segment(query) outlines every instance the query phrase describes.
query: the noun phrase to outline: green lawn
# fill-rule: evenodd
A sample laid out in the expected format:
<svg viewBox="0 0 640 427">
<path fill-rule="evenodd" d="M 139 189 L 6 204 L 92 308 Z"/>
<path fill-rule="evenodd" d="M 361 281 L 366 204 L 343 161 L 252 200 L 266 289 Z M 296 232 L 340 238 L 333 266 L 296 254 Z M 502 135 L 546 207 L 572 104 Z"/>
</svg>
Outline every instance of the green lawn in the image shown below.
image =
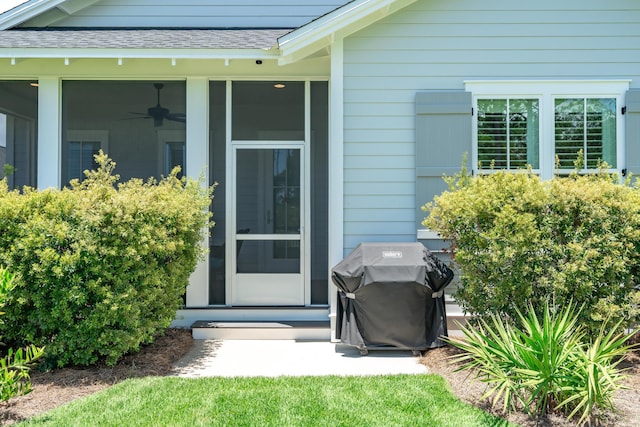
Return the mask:
<svg viewBox="0 0 640 427">
<path fill-rule="evenodd" d="M 461 402 L 451 394 L 443 378 L 435 375 L 400 375 L 367 377 L 289 377 L 267 378 L 215 378 L 187 379 L 174 377 L 148 378 L 129 380 L 89 397 L 71 403 L 19 425 L 75 426 L 331 426 L 510 426 L 507 422 L 489 415 L 474 407 Z"/>
</svg>

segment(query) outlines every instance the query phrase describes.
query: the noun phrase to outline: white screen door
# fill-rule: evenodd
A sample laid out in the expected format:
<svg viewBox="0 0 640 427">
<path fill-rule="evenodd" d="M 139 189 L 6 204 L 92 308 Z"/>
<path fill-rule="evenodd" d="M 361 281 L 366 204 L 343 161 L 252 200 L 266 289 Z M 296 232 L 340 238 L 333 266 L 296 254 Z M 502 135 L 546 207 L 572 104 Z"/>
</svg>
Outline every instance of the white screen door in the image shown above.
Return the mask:
<svg viewBox="0 0 640 427">
<path fill-rule="evenodd" d="M 232 305 L 272 306 L 305 305 L 305 243 L 304 221 L 305 213 L 304 144 L 295 142 L 279 143 L 240 144 L 233 147 L 233 165 L 234 175 L 233 194 L 234 230 L 230 257 L 232 261 L 230 272 L 232 287 Z"/>
</svg>

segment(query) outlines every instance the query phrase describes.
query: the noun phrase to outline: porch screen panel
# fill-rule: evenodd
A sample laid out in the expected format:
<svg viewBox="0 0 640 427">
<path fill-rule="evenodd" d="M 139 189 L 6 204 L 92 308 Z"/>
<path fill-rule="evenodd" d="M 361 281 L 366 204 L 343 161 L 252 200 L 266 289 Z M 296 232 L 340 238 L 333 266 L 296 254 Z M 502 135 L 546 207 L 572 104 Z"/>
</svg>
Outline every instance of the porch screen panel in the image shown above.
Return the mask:
<svg viewBox="0 0 640 427">
<path fill-rule="evenodd" d="M 180 166 L 184 172 L 184 156 L 179 154 L 180 146 L 186 144 L 186 83 L 182 81 L 86 81 L 64 80 L 62 84 L 62 119 L 63 133 L 62 156 L 62 184 L 67 185 L 70 179 L 77 178 L 79 174 L 77 169 L 78 157 L 90 153 L 96 147 L 78 147 L 75 140 L 69 136 L 70 132 L 100 132 L 109 135 L 108 143 L 100 147 L 116 164 L 115 173 L 119 174 L 122 182 L 135 178 L 147 179 L 153 177 L 157 179 L 166 174 L 168 166 Z M 171 150 L 166 145 L 166 135 L 171 135 Z M 83 158 L 82 168 L 86 169 L 90 165 Z"/>
<path fill-rule="evenodd" d="M 226 222 L 226 140 L 226 81 L 211 81 L 209 85 L 209 123 L 210 127 L 209 138 L 209 161 L 210 185 L 217 184 L 214 193 L 211 209 L 215 226 L 211 229 L 209 261 L 209 305 L 224 305 L 226 301 L 226 265 L 225 254 L 226 240 L 225 236 Z"/>
<path fill-rule="evenodd" d="M 305 113 L 304 108 L 304 82 L 274 82 L 233 82 L 232 91 L 232 139 L 236 141 L 282 140 L 304 140 Z"/>
<path fill-rule="evenodd" d="M 329 290 L 336 289 L 329 284 L 328 271 L 328 142 L 328 82 L 311 82 L 311 89 L 311 184 L 311 213 L 311 305 L 328 305 Z"/>
<path fill-rule="evenodd" d="M 36 187 L 37 145 L 38 97 L 38 89 L 28 81 L 0 81 L 0 180 L 6 176 L 9 189 L 19 189 L 25 186 Z"/>
<path fill-rule="evenodd" d="M 237 259 L 237 273 L 301 273 L 301 253 L 300 242 L 302 206 L 301 191 L 301 160 L 302 150 L 298 148 L 244 148 L 236 151 L 236 217 L 238 245 L 236 249 Z M 254 235 L 278 235 L 277 239 L 262 237 L 257 240 L 244 240 L 244 235 L 249 234 Z"/>
</svg>

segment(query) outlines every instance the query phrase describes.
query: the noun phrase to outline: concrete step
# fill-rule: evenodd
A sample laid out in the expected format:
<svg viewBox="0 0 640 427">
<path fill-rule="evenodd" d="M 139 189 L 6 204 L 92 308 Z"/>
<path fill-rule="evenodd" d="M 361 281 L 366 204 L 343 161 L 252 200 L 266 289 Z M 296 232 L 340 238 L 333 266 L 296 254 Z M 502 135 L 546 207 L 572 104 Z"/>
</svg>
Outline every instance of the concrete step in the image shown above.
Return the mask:
<svg viewBox="0 0 640 427">
<path fill-rule="evenodd" d="M 331 337 L 330 326 L 329 321 L 280 321 L 258 322 L 230 321 L 215 321 L 199 320 L 191 325 L 193 339 L 253 340 L 287 340 L 310 341 L 329 341 Z"/>
<path fill-rule="evenodd" d="M 281 307 L 217 307 L 185 308 L 178 311 L 176 317 L 172 323 L 172 327 L 183 328 L 190 328 L 193 323 L 205 319 L 208 321 L 229 322 L 279 322 L 283 321 L 290 322 L 307 322 L 312 321 L 329 322 L 329 307 Z"/>
</svg>

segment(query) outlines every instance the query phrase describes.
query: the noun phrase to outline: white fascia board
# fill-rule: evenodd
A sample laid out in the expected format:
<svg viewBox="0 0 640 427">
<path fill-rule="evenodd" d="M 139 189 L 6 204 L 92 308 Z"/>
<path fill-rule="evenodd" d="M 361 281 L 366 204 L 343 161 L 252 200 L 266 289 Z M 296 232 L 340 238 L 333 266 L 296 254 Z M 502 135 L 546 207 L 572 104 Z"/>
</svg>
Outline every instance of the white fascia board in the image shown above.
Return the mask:
<svg viewBox="0 0 640 427">
<path fill-rule="evenodd" d="M 5 30 L 19 25 L 22 23 L 63 3 L 68 0 L 31 0 L 10 10 L 0 15 L 0 30 Z"/>
<path fill-rule="evenodd" d="M 106 49 L 72 49 L 22 48 L 16 49 L 6 48 L 0 50 L 0 58 L 21 58 L 40 59 L 59 58 L 92 59 L 130 58 L 135 59 L 163 59 L 167 58 L 184 59 L 279 59 L 279 52 L 274 50 L 252 49 L 120 49 L 116 48 Z"/>
<path fill-rule="evenodd" d="M 345 37 L 415 2 L 417 0 L 357 0 L 347 4 L 283 36 L 278 39 L 279 47 L 282 53 L 279 63 L 283 65 L 302 59 L 331 44 L 335 34 L 339 33 L 341 37 Z"/>
</svg>

